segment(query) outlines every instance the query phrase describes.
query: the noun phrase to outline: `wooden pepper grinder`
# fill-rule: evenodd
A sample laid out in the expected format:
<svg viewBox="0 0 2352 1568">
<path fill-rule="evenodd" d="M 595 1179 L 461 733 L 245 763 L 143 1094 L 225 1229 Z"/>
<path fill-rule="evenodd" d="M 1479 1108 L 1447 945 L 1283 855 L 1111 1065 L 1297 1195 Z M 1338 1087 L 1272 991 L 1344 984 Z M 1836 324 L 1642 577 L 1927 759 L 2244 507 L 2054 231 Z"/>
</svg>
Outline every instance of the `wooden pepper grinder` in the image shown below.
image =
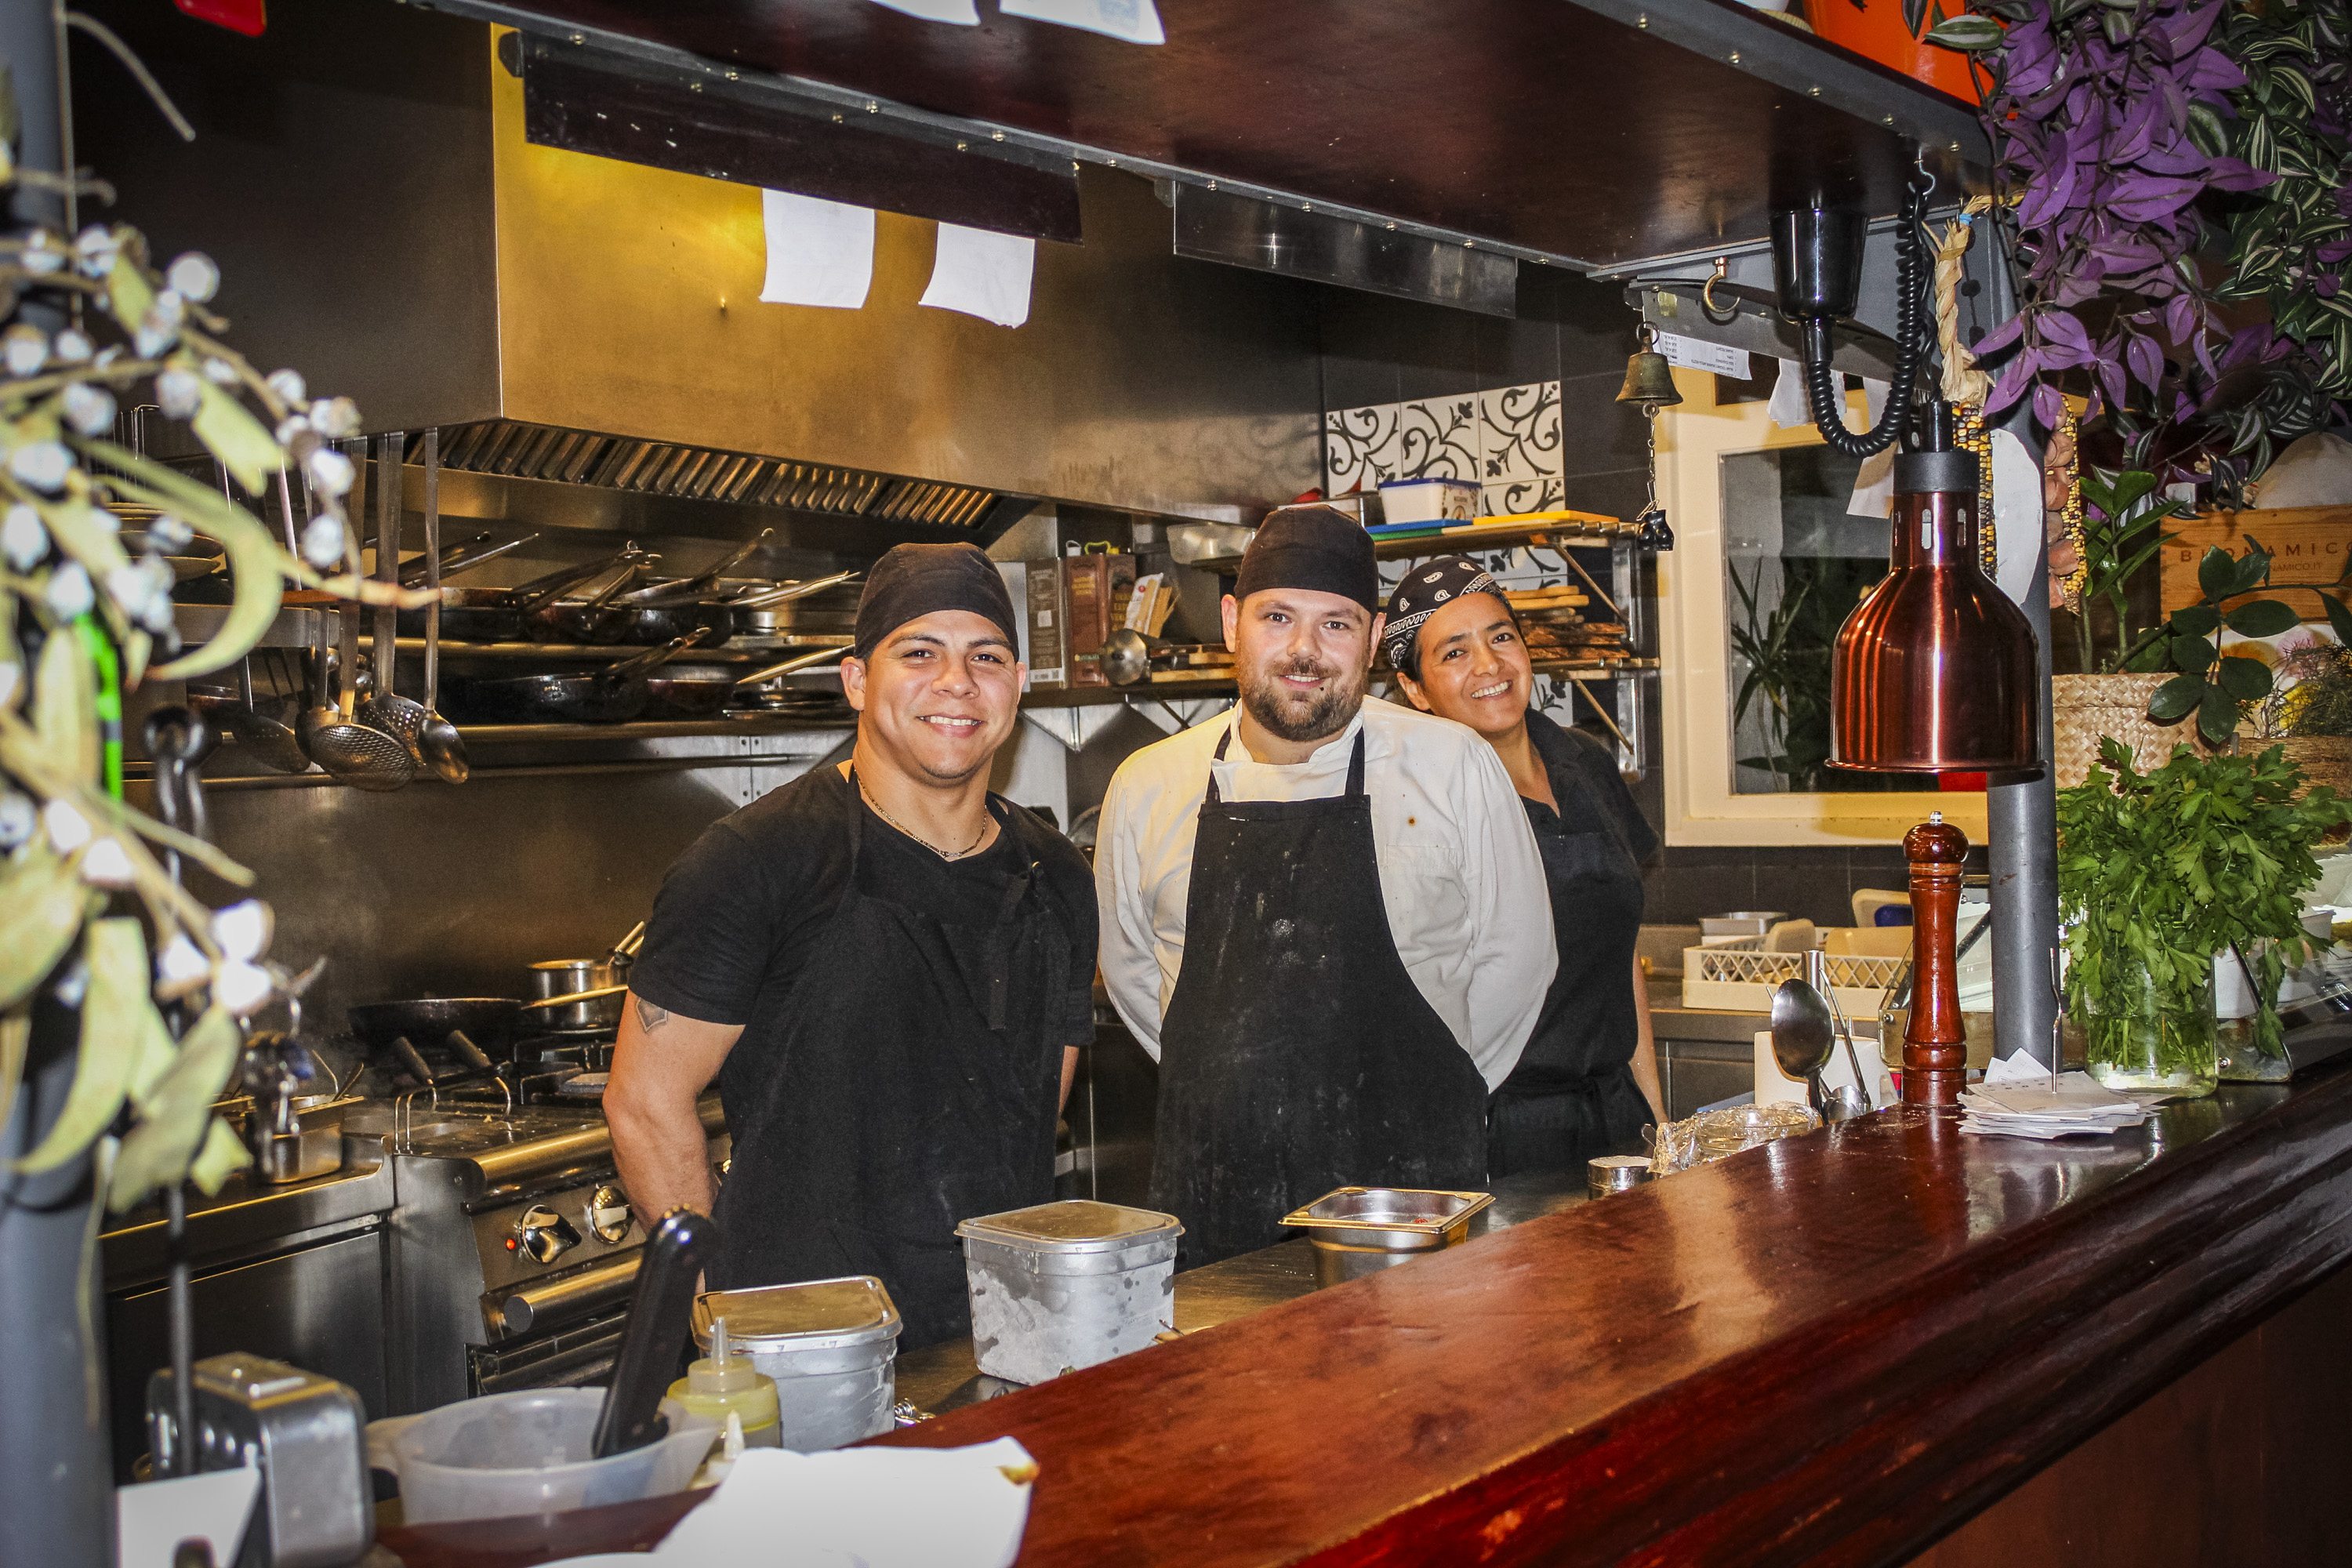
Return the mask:
<svg viewBox="0 0 2352 1568">
<path fill-rule="evenodd" d="M 1969 847 L 1965 834 L 1933 812 L 1927 822 L 1911 828 L 1903 841 L 1907 861 L 1914 928 L 1912 999 L 1903 1046 L 1903 1100 L 1910 1105 L 1957 1107 L 1965 1079 L 1966 1043 L 1958 987 L 1955 934 L 1964 859 Z"/>
</svg>

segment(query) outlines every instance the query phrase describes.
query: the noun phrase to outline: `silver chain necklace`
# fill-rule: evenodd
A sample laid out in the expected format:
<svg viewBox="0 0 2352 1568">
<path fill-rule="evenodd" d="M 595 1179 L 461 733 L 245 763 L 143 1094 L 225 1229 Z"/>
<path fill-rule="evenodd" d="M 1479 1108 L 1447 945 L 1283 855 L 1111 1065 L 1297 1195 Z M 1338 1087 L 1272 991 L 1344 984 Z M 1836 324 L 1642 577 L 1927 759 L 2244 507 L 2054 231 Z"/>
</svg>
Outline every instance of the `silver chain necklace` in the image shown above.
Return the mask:
<svg viewBox="0 0 2352 1568">
<path fill-rule="evenodd" d="M 900 823 L 880 805 L 860 777 L 857 782 L 861 797 L 870 808 L 888 825 L 900 833 L 919 843 L 944 860 L 952 862 L 967 858 L 979 850 L 989 831 L 990 820 L 984 807 L 982 823 L 978 835 L 971 845 L 961 850 L 951 851 L 942 849 Z"/>
</svg>

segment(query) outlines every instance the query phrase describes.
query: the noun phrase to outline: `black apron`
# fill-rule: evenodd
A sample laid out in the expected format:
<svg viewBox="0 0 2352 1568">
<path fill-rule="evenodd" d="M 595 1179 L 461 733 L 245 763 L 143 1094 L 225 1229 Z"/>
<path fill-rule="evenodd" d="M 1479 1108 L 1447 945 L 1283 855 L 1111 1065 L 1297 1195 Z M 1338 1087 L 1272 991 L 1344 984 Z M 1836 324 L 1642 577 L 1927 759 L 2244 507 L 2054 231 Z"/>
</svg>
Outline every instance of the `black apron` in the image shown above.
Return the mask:
<svg viewBox="0 0 2352 1568">
<path fill-rule="evenodd" d="M 1188 1268 L 1284 1240 L 1280 1216 L 1342 1184 L 1464 1188 L 1484 1181 L 1486 1084 L 1466 1054 L 1415 984 L 1398 953 L 1385 914 L 1360 731 L 1342 796 L 1310 801 L 1223 803 L 1213 771 L 1199 819 L 1187 902 L 1185 952 L 1162 1026 L 1151 1201 L 1183 1221 L 1182 1262 Z"/>
<path fill-rule="evenodd" d="M 959 1221 L 1051 1200 L 1062 1045 L 1052 1037 L 1053 1005 L 1014 1006 L 1014 994 L 1057 1000 L 1068 985 L 1070 940 L 1033 859 L 1006 879 L 999 919 L 987 930 L 950 924 L 862 886 L 859 852 L 866 812 L 852 774 L 849 800 L 850 868 L 841 902 L 791 993 L 775 1068 L 755 1083 L 723 1082 L 734 1136 L 730 1170 L 716 1205 L 723 1243 L 713 1287 L 726 1289 L 867 1274 L 881 1277 L 903 1319 L 903 1350 L 968 1335 L 970 1321 Z M 1000 832 L 1011 838 L 1014 828 L 999 814 Z M 740 1097 L 751 1113 L 733 1114 Z"/>
<path fill-rule="evenodd" d="M 1559 964 L 1522 1057 L 1496 1095 L 1488 1113 L 1489 1163 L 1496 1177 L 1534 1172 L 1581 1174 L 1589 1159 L 1606 1154 L 1641 1152 L 1640 1128 L 1654 1118 L 1629 1065 L 1639 1042 L 1631 977 L 1643 902 L 1643 885 L 1638 861 L 1569 758 L 1545 756 L 1558 809 L 1523 799 L 1544 868 Z M 1573 737 L 1561 733 L 1557 744 L 1579 744 Z"/>
</svg>

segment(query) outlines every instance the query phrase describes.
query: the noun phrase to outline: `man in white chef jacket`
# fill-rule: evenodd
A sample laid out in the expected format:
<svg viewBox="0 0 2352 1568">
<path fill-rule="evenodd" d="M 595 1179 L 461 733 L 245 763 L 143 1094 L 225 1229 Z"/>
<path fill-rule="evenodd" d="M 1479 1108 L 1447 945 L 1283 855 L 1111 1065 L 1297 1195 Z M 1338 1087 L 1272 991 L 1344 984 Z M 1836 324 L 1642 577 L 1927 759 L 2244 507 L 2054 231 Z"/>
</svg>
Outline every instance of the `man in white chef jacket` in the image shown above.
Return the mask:
<svg viewBox="0 0 2352 1568">
<path fill-rule="evenodd" d="M 1152 1184 L 1154 1205 L 1183 1220 L 1187 1267 L 1273 1244 L 1285 1214 L 1342 1184 L 1461 1188 L 1484 1182 L 1486 1098 L 1519 1058 L 1557 964 L 1549 901 L 1534 837 L 1494 749 L 1466 727 L 1364 696 L 1383 617 L 1372 547 L 1361 526 L 1329 507 L 1298 505 L 1268 515 L 1221 607 L 1242 697 L 1231 712 L 1137 752 L 1117 771 L 1101 810 L 1095 866 L 1101 922 L 1099 961 L 1111 997 L 1134 1037 L 1161 1065 Z"/>
</svg>

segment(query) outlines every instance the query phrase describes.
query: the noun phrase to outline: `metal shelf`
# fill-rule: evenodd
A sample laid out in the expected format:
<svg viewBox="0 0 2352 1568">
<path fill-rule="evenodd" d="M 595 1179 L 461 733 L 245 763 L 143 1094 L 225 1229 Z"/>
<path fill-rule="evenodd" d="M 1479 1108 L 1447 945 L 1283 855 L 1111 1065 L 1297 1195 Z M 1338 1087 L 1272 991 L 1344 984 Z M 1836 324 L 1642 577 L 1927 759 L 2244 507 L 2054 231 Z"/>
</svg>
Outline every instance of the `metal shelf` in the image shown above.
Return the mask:
<svg viewBox="0 0 2352 1568">
<path fill-rule="evenodd" d="M 590 645 L 526 642 L 502 643 L 467 643 L 444 639 L 439 647 L 442 659 L 529 660 L 614 661 L 648 652 L 651 645 Z M 846 636 L 824 635 L 792 639 L 775 648 L 746 649 L 730 644 L 689 650 L 680 657 L 685 663 L 762 664 L 779 662 L 799 652 L 813 652 L 823 647 L 839 647 L 845 652 L 852 640 Z M 425 646 L 423 638 L 400 637 L 394 644 L 400 655 L 422 655 Z"/>
<path fill-rule="evenodd" d="M 681 737 L 754 736 L 812 730 L 843 730 L 853 721 L 839 717 L 812 717 L 806 714 L 750 713 L 707 719 L 687 720 L 642 720 L 605 724 L 567 723 L 507 723 L 459 724 L 457 731 L 468 747 L 509 744 L 584 742 L 625 742 Z"/>
<path fill-rule="evenodd" d="M 1406 560 L 1444 553 L 1462 553 L 1528 547 L 1550 548 L 1559 544 L 1636 543 L 1642 532 L 1639 522 L 1580 513 L 1575 521 L 1567 518 L 1492 524 L 1452 532 L 1374 538 L 1375 558 L 1387 561 Z M 1198 570 L 1226 574 L 1237 573 L 1243 557 L 1234 555 L 1206 558 L 1189 563 Z"/>
</svg>

